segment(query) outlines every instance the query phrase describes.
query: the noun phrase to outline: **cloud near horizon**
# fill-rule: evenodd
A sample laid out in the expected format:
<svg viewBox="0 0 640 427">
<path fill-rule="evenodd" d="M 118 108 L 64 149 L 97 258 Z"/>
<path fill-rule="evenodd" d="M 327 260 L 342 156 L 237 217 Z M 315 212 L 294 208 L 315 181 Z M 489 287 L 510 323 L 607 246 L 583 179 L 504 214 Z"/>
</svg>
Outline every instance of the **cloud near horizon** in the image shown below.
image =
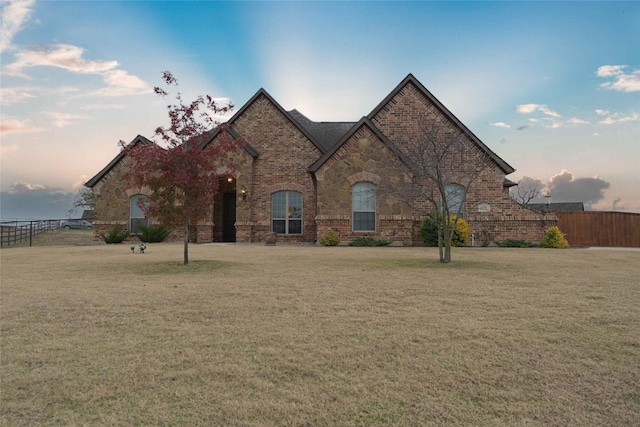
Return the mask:
<svg viewBox="0 0 640 427">
<path fill-rule="evenodd" d="M 604 192 L 610 187 L 610 183 L 596 176 L 592 177 L 576 178 L 573 173 L 564 168 L 560 173 L 552 176 L 546 183 L 542 179 L 523 176 L 520 180 L 517 186 L 522 186 L 522 191 L 532 191 L 536 189 L 538 195 L 530 201 L 533 203 L 539 203 L 546 202 L 545 195 L 549 193 L 552 202 L 582 202 L 586 206 L 590 208 L 605 198 Z M 509 191 L 513 194 L 517 194 L 518 188 Z"/>
<path fill-rule="evenodd" d="M 634 112 L 628 115 L 623 115 L 619 113 L 612 113 L 607 110 L 598 109 L 594 111 L 598 115 L 605 118 L 597 123 L 608 125 L 623 123 L 633 121 L 640 121 L 640 114 Z"/>
<path fill-rule="evenodd" d="M 563 169 L 560 173 L 555 175 L 550 178 L 548 186 L 553 201 L 560 202 L 582 202 L 588 206 L 594 205 L 604 198 L 604 191 L 610 187 L 610 183 L 601 179 L 598 176 L 586 178 L 575 178 L 572 172 Z"/>
<path fill-rule="evenodd" d="M 0 216 L 3 220 L 16 219 L 61 219 L 69 216 L 69 210 L 72 209 L 76 193 L 55 188 L 49 188 L 40 184 L 18 182 L 9 186 L 7 190 L 0 193 L 2 204 L 0 204 Z"/>
</svg>

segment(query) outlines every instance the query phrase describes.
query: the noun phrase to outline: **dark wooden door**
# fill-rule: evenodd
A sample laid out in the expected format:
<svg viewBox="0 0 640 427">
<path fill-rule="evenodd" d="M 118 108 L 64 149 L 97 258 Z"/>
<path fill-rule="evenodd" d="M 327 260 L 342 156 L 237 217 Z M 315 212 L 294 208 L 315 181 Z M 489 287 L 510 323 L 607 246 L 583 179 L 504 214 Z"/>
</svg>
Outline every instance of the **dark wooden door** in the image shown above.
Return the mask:
<svg viewBox="0 0 640 427">
<path fill-rule="evenodd" d="M 223 242 L 236 242 L 236 231 L 235 227 L 236 217 L 236 193 L 235 192 L 231 193 L 224 193 L 223 198 Z"/>
</svg>

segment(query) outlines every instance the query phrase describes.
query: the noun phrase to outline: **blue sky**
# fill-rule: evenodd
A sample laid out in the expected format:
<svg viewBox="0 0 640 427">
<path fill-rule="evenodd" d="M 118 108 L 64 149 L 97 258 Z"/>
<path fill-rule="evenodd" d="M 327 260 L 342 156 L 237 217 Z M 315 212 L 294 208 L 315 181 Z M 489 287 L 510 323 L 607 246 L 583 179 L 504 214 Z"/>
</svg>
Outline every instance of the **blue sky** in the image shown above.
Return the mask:
<svg viewBox="0 0 640 427">
<path fill-rule="evenodd" d="M 515 181 L 528 176 L 550 189 L 554 201 L 583 201 L 594 209 L 640 211 L 640 2 L 316 2 L 2 1 L 2 111 L 0 204 L 2 218 L 66 217 L 76 191 L 118 153 L 118 140 L 131 141 L 138 133 L 151 138 L 154 127 L 167 124 L 164 102 L 150 92 L 165 69 L 177 75 L 186 99 L 202 94 L 231 99 L 239 108 L 262 86 L 286 109 L 296 108 L 316 121 L 357 120 L 368 113 L 410 72 L 484 142 L 517 170 L 509 178 Z"/>
</svg>

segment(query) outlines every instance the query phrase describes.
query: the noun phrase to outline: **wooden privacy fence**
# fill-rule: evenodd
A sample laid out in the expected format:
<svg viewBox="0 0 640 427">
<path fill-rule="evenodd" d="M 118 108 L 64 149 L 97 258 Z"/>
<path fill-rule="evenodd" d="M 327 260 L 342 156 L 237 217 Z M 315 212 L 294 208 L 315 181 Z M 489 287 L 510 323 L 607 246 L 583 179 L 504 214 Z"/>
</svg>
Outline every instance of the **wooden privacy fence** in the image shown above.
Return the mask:
<svg viewBox="0 0 640 427">
<path fill-rule="evenodd" d="M 19 221 L 4 221 L 0 222 L 0 247 L 4 247 L 12 245 L 20 244 L 27 241 L 31 247 L 33 238 L 39 234 L 50 231 L 57 230 L 59 227 L 61 220 L 48 220 L 26 221 Z"/>
<path fill-rule="evenodd" d="M 571 246 L 629 247 L 640 247 L 640 214 L 633 213 L 590 211 L 581 211 L 579 212 L 556 212 L 558 219 L 557 225 L 566 236 Z"/>
</svg>

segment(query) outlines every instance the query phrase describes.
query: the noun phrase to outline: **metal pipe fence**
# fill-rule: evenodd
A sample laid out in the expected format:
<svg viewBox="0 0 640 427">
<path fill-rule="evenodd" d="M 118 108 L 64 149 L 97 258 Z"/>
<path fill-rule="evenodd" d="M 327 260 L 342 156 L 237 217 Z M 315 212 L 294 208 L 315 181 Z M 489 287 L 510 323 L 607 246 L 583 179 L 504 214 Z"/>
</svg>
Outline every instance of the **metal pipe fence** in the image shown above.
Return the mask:
<svg viewBox="0 0 640 427">
<path fill-rule="evenodd" d="M 11 245 L 16 245 L 28 242 L 30 247 L 32 245 L 34 237 L 40 234 L 59 229 L 62 220 L 56 219 L 51 219 L 47 220 L 40 220 L 22 221 L 18 220 L 10 221 L 0 221 L 0 247 L 7 247 Z"/>
</svg>

